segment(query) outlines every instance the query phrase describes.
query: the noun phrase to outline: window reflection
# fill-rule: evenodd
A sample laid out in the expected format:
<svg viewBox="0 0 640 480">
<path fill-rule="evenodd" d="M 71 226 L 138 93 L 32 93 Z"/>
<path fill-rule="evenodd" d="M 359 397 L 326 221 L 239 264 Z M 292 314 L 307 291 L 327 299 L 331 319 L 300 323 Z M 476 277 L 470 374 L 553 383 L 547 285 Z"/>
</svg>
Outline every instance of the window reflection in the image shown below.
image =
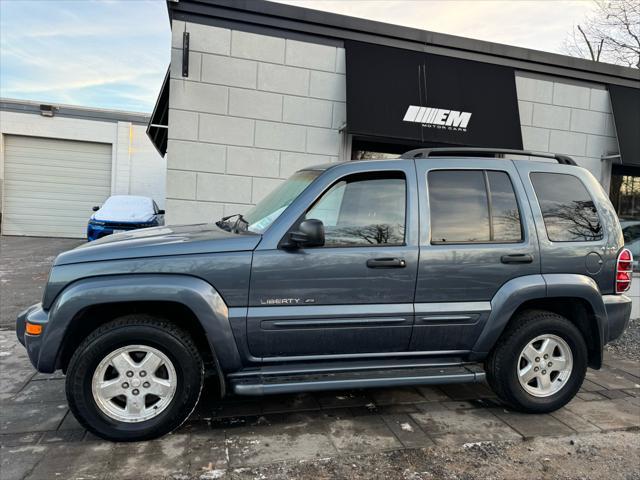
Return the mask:
<svg viewBox="0 0 640 480">
<path fill-rule="evenodd" d="M 406 189 L 404 177 L 400 174 L 384 173 L 385 174 L 358 175 L 339 182 L 332 186 L 308 212 L 304 218 L 322 220 L 325 231 L 325 247 L 344 246 L 391 245 L 402 245 L 404 241 L 404 232 L 406 201 Z"/>
<path fill-rule="evenodd" d="M 578 178 L 572 175 L 565 174 L 545 173 L 531 173 L 531 180 L 535 190 L 542 213 L 548 237 L 552 241 L 562 242 L 567 241 L 595 241 L 603 238 L 602 228 L 596 208 L 586 188 Z"/>
<path fill-rule="evenodd" d="M 431 231 L 432 243 L 482 243 L 499 242 L 503 243 L 518 242 L 522 240 L 521 220 L 515 193 L 507 172 L 476 170 L 435 170 L 428 173 Z"/>
<path fill-rule="evenodd" d="M 640 220 L 640 176 L 626 175 L 617 174 L 614 170 L 611 177 L 610 199 L 621 219 L 630 220 Z"/>
<path fill-rule="evenodd" d="M 640 257 L 640 176 L 634 174 L 640 170 L 636 167 L 630 167 L 618 165 L 614 165 L 612 171 L 609 196 L 614 207 L 619 217 L 623 233 L 625 245 L 632 253 L 634 258 L 634 271 L 638 271 L 638 260 Z"/>
<path fill-rule="evenodd" d="M 431 234 L 433 243 L 490 242 L 489 212 L 484 172 L 479 170 L 438 170 L 429 172 L 428 176 L 429 196 L 431 216 Z"/>
<path fill-rule="evenodd" d="M 493 237 L 494 241 L 505 242 L 517 242 L 523 240 L 520 215 L 514 190 L 507 172 L 489 171 L 487 172 L 491 202 Z"/>
</svg>

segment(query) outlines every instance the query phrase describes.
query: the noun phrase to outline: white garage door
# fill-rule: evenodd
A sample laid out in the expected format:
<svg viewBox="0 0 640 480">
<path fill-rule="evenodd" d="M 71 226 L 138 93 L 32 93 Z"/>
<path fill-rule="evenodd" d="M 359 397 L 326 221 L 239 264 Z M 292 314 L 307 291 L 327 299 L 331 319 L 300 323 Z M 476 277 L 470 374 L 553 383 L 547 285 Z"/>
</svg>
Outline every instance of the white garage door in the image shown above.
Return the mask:
<svg viewBox="0 0 640 480">
<path fill-rule="evenodd" d="M 8 235 L 52 236 L 61 237 L 85 237 L 88 218 L 92 213 L 92 206 L 101 204 L 110 195 L 111 175 L 111 145 L 107 144 L 7 135 L 5 139 L 5 167 L 2 233 Z"/>
</svg>

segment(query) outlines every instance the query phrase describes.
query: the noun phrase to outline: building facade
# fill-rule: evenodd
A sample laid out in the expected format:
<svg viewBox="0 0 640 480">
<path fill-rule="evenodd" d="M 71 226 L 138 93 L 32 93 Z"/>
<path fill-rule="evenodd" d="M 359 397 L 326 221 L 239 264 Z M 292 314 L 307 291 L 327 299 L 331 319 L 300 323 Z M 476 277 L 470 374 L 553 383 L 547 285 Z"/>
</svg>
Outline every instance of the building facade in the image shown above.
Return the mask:
<svg viewBox="0 0 640 480">
<path fill-rule="evenodd" d="M 28 101 L 1 99 L 0 104 L 0 171 L 1 227 L 3 235 L 20 235 L 74 237 L 80 238 L 86 236 L 86 226 L 94 205 L 100 205 L 112 194 L 134 194 L 152 197 L 162 207 L 165 201 L 166 161 L 156 150 L 146 134 L 148 115 L 125 112 L 58 105 L 46 105 Z"/>
<path fill-rule="evenodd" d="M 243 212 L 262 198 L 295 171 L 308 165 L 333 162 L 345 158 L 344 135 L 341 131 L 346 119 L 345 62 L 344 49 L 218 27 L 174 21 L 169 104 L 169 125 L 167 149 L 167 215 L 171 222 L 207 221 L 226 215 Z M 190 32 L 189 72 L 187 77 L 181 76 L 183 31 Z"/>
<path fill-rule="evenodd" d="M 624 216 L 640 218 L 640 209 L 625 184 L 633 185 L 640 176 L 640 148 L 637 134 L 630 133 L 629 123 L 640 129 L 640 120 L 633 113 L 634 104 L 640 109 L 640 77 L 637 70 L 363 20 L 266 2 L 235 3 L 223 0 L 183 0 L 168 3 L 172 32 L 171 66 L 150 126 L 150 136 L 167 157 L 167 218 L 170 223 L 200 222 L 245 211 L 296 170 L 309 165 L 394 155 L 416 147 L 447 146 L 502 147 L 568 154 L 593 173 L 618 203 Z"/>
</svg>

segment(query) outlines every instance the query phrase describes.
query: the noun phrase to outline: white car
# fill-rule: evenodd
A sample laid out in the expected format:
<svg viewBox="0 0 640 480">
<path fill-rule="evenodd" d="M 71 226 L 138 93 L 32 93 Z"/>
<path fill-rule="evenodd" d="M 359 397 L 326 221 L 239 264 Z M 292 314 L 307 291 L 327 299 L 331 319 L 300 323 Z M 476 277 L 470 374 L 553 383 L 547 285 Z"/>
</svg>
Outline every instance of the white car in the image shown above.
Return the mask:
<svg viewBox="0 0 640 480">
<path fill-rule="evenodd" d="M 128 195 L 115 195 L 108 198 L 102 206 L 93 206 L 94 213 L 89 220 L 87 230 L 87 241 L 92 241 L 114 233 L 130 230 L 164 225 L 164 210 L 160 209 L 154 200 L 148 197 Z"/>
</svg>

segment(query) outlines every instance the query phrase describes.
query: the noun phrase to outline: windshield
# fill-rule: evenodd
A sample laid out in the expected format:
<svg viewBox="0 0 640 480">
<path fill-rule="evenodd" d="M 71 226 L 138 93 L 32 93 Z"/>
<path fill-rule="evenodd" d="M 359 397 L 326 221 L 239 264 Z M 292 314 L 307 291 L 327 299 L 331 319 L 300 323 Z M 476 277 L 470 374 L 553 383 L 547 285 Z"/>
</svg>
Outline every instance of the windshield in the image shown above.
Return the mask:
<svg viewBox="0 0 640 480">
<path fill-rule="evenodd" d="M 263 233 L 282 213 L 304 189 L 316 179 L 320 175 L 321 171 L 312 171 L 308 170 L 297 172 L 268 195 L 243 216 L 248 224 L 248 230 L 255 233 Z"/>
<path fill-rule="evenodd" d="M 94 220 L 105 221 L 139 221 L 148 220 L 149 217 L 155 214 L 153 200 L 147 197 L 137 196 L 131 196 L 118 195 L 109 197 L 93 216 Z"/>
</svg>

